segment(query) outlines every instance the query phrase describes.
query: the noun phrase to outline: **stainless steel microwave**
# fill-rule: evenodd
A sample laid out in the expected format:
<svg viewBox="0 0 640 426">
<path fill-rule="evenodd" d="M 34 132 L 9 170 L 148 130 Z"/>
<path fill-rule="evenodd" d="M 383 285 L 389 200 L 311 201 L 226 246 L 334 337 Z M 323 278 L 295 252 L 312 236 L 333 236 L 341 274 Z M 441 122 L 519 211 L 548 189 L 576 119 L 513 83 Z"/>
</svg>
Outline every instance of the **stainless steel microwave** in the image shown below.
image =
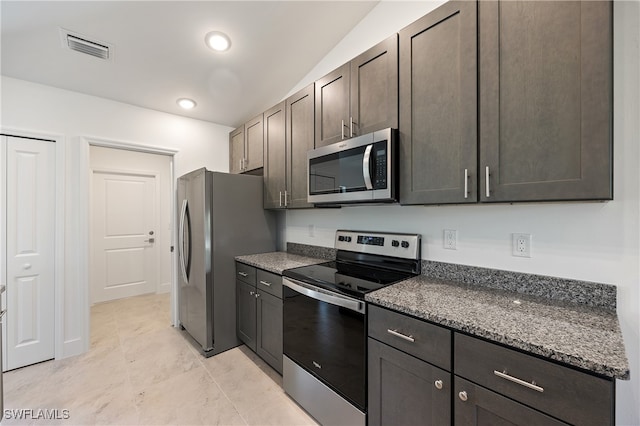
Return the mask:
<svg viewBox="0 0 640 426">
<path fill-rule="evenodd" d="M 356 137 L 333 144 L 308 151 L 308 202 L 316 204 L 340 204 L 377 202 L 397 202 L 397 129 L 389 128 L 382 130 Z"/>
</svg>

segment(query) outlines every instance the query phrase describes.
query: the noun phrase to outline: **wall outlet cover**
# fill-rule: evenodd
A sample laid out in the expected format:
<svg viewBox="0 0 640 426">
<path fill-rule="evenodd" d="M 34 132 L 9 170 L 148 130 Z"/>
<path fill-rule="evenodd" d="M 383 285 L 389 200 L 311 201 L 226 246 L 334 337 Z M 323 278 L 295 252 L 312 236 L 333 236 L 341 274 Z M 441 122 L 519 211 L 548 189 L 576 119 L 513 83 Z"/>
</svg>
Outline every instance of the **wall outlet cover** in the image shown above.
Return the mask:
<svg viewBox="0 0 640 426">
<path fill-rule="evenodd" d="M 443 245 L 444 249 L 457 250 L 457 230 L 445 229 L 443 231 Z"/>
<path fill-rule="evenodd" d="M 518 257 L 524 257 L 531 258 L 531 248 L 532 238 L 531 234 L 519 233 L 512 233 L 512 255 Z"/>
</svg>

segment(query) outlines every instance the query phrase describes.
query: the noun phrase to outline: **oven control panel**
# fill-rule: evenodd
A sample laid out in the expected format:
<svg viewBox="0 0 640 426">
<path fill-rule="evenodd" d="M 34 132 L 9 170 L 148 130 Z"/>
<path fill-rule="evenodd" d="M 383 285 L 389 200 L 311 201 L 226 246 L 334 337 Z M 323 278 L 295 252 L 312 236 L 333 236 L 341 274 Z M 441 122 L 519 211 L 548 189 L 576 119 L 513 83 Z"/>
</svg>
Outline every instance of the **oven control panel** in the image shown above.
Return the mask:
<svg viewBox="0 0 640 426">
<path fill-rule="evenodd" d="M 420 251 L 421 237 L 417 234 L 407 234 L 383 233 L 367 231 L 359 231 L 337 230 L 335 240 L 335 248 L 339 250 L 345 250 L 364 253 L 413 259 L 420 259 Z"/>
</svg>

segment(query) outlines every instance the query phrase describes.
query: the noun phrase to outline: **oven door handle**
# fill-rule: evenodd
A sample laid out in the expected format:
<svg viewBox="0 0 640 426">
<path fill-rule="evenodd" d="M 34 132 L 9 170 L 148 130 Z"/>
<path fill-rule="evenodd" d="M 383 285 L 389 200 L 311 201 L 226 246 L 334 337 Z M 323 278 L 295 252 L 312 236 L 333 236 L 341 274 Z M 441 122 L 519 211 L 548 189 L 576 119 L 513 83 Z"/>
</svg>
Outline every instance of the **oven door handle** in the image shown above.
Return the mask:
<svg viewBox="0 0 640 426">
<path fill-rule="evenodd" d="M 335 294 L 329 294 L 329 292 L 320 288 L 304 283 L 298 281 L 294 281 L 283 276 L 283 285 L 295 291 L 311 298 L 349 309 L 356 312 L 363 314 L 365 313 L 365 302 Z"/>
</svg>

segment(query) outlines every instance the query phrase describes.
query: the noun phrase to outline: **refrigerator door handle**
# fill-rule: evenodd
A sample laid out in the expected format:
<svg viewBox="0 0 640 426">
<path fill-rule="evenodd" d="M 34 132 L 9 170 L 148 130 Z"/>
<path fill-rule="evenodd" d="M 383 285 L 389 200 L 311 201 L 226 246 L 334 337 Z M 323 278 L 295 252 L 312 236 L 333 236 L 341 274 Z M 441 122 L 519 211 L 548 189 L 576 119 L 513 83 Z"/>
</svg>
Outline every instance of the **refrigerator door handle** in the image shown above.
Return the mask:
<svg viewBox="0 0 640 426">
<path fill-rule="evenodd" d="M 181 211 L 180 215 L 179 234 L 179 242 L 178 247 L 179 261 L 180 267 L 184 281 L 188 284 L 188 278 L 186 272 L 186 268 L 184 252 L 184 230 L 185 220 L 187 208 L 187 200 L 185 199 L 182 203 Z"/>
</svg>

